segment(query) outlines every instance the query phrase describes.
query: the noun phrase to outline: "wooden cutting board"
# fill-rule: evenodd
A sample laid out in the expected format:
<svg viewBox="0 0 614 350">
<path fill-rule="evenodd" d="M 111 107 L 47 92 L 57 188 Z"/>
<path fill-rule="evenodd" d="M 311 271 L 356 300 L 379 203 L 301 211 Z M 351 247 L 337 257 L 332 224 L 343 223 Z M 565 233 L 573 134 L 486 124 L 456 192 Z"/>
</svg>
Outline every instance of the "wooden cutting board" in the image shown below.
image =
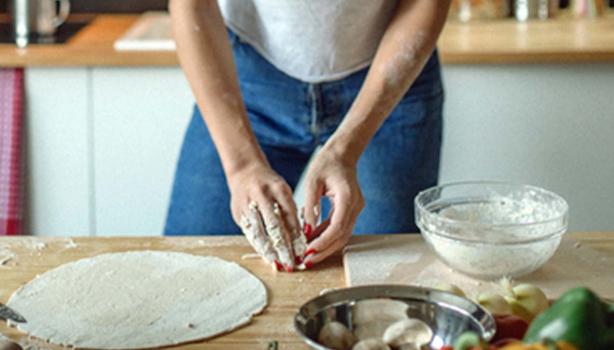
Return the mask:
<svg viewBox="0 0 614 350">
<path fill-rule="evenodd" d="M 409 284 L 431 287 L 443 282 L 456 284 L 470 297 L 476 296 L 479 292 L 487 290 L 497 290 L 501 287 L 497 282 L 476 280 L 451 269 L 438 260 L 435 254 L 428 246 L 420 235 L 396 235 L 355 243 L 347 247 L 344 254 L 344 265 L 346 284 L 350 286 L 387 283 L 398 284 Z M 614 299 L 614 234 L 590 234 L 593 239 L 585 239 L 579 234 L 564 238 L 554 256 L 541 269 L 518 279 L 514 282 L 535 284 L 544 290 L 549 298 L 556 298 L 569 288 L 581 285 L 588 286 L 604 298 Z"/>
</svg>

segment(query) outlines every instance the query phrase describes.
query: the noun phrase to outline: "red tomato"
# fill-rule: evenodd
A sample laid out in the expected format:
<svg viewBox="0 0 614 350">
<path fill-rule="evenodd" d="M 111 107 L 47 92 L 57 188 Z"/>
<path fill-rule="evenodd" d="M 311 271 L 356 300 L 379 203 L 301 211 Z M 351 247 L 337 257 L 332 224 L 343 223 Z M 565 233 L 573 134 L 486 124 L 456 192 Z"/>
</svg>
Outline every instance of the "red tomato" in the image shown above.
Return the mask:
<svg viewBox="0 0 614 350">
<path fill-rule="evenodd" d="M 453 346 L 449 345 L 445 345 L 441 347 L 440 350 L 454 350 Z"/>
<path fill-rule="evenodd" d="M 528 323 L 519 317 L 514 315 L 496 315 L 494 316 L 497 329 L 495 335 L 491 341 L 491 344 L 501 340 L 515 339 L 520 340 L 523 338 L 528 328 Z"/>
</svg>

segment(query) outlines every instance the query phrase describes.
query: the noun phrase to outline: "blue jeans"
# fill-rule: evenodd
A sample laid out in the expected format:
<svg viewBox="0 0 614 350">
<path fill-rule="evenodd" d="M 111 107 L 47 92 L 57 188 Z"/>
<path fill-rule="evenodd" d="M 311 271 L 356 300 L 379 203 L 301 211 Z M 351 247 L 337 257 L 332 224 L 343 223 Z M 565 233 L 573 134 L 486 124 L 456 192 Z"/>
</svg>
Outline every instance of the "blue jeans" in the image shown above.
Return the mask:
<svg viewBox="0 0 614 350">
<path fill-rule="evenodd" d="M 443 93 L 438 56 L 435 52 L 415 82 L 377 132 L 358 162 L 358 178 L 366 204 L 356 223 L 354 233 L 389 233 L 418 232 L 414 222 L 413 201 L 418 191 L 437 184 L 442 132 Z M 367 73 L 365 69 L 337 81 L 314 84 L 302 82 L 284 74 L 259 55 L 252 47 L 230 32 L 230 37 L 239 78 L 241 91 L 254 132 L 273 169 L 283 177 L 291 187 L 295 188 L 311 156 L 318 146 L 324 144 L 341 122 L 359 92 Z M 239 234 L 240 230 L 231 217 L 229 192 L 219 157 L 197 106 L 186 132 L 177 166 L 164 235 L 212 235 Z M 322 210 L 326 214 L 328 205 L 325 201 Z"/>
</svg>

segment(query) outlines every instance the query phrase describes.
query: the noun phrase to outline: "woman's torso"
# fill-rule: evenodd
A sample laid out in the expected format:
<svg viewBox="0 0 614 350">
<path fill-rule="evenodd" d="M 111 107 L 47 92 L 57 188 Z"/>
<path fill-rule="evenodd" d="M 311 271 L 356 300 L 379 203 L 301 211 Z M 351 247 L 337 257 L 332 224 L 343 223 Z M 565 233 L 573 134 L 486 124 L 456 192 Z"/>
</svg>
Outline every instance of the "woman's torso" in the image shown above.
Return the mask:
<svg viewBox="0 0 614 350">
<path fill-rule="evenodd" d="M 287 75 L 300 80 L 313 83 L 340 79 L 369 65 L 397 4 L 395 0 L 218 0 L 226 24 L 243 40 L 250 44 L 271 63 Z"/>
</svg>

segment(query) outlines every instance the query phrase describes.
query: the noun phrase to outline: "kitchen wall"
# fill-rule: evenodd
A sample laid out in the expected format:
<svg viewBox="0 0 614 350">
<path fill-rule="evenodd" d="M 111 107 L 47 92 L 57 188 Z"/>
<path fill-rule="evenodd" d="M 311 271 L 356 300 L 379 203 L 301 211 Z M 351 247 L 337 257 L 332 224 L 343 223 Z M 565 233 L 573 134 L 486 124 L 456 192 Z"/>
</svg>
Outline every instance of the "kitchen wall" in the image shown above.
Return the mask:
<svg viewBox="0 0 614 350">
<path fill-rule="evenodd" d="M 27 139 L 29 178 L 30 232 L 41 235 L 160 235 L 165 218 L 177 154 L 194 101 L 180 68 L 104 68 L 30 68 L 27 75 L 29 125 Z M 440 182 L 486 179 L 538 185 L 559 193 L 570 202 L 570 231 L 614 231 L 614 188 L 612 181 L 614 170 L 614 104 L 610 90 L 614 83 L 614 64 L 602 64 L 514 65 L 445 65 L 443 69 L 446 88 L 445 129 Z"/>
</svg>

